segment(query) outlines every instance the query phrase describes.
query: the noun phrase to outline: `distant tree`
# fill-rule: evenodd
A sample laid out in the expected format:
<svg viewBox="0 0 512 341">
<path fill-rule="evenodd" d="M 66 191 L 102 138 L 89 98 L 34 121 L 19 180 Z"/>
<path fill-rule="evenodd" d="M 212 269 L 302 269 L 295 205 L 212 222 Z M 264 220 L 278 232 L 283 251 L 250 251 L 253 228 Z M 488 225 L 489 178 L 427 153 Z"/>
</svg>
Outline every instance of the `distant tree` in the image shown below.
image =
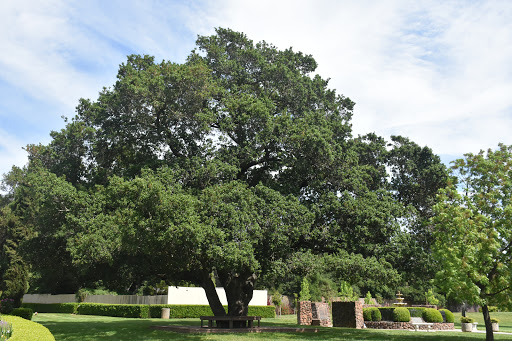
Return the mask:
<svg viewBox="0 0 512 341">
<path fill-rule="evenodd" d="M 301 288 L 301 290 L 299 294 L 299 300 L 302 301 L 309 301 L 311 298 L 311 296 L 309 288 L 309 282 L 307 278 L 305 276 L 302 281 Z"/>
<path fill-rule="evenodd" d="M 435 215 L 433 219 L 435 243 L 434 247 L 436 260 L 441 264 L 437 277 L 439 285 L 452 297 L 458 300 L 481 305 L 486 328 L 486 340 L 494 340 L 488 306 L 493 305 L 512 308 L 512 249 L 512 147 L 501 144 L 497 150 L 482 151 L 477 154 L 465 154 L 465 158 L 456 160 L 452 168 L 454 175 L 458 175 L 458 182 L 450 183 L 446 189 L 440 191 L 440 202 L 433 207 Z"/>
</svg>

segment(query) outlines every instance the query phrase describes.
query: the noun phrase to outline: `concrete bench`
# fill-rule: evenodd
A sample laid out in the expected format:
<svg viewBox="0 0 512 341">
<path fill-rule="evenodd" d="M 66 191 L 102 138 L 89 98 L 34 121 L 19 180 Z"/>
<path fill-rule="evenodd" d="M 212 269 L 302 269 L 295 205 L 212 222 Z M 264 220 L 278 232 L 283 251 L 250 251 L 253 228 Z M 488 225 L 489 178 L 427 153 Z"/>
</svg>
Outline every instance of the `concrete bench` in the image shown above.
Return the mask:
<svg viewBox="0 0 512 341">
<path fill-rule="evenodd" d="M 201 327 L 203 327 L 203 321 L 208 321 L 208 328 L 214 328 L 213 321 L 215 321 L 215 327 L 219 327 L 218 326 L 219 321 L 228 322 L 229 328 L 233 328 L 234 322 L 239 321 L 243 322 L 244 326 L 247 321 L 247 328 L 253 328 L 253 321 L 257 321 L 258 329 L 260 326 L 261 316 L 200 316 L 201 323 Z"/>
<path fill-rule="evenodd" d="M 413 326 L 416 332 L 417 331 L 419 330 L 420 326 L 427 326 L 427 331 L 432 329 L 433 323 L 429 323 L 425 322 L 424 321 L 421 317 L 412 317 L 410 322 Z"/>
</svg>

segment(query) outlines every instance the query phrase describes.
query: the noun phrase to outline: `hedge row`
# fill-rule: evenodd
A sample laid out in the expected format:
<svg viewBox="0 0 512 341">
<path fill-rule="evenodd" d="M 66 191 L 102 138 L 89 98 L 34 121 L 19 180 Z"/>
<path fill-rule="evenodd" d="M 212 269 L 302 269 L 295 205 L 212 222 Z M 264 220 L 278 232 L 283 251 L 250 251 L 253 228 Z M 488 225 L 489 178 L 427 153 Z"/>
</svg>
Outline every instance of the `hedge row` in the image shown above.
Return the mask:
<svg viewBox="0 0 512 341">
<path fill-rule="evenodd" d="M 31 309 L 38 312 L 45 313 L 71 313 L 83 315 L 94 315 L 120 317 L 143 318 L 156 318 L 160 317 L 162 308 L 170 308 L 170 318 L 197 318 L 200 316 L 214 315 L 211 309 L 208 305 L 143 305 L 84 303 L 41 304 L 29 303 L 23 303 L 22 307 Z M 249 306 L 248 315 L 261 316 L 265 318 L 269 318 L 275 317 L 275 306 Z"/>
<path fill-rule="evenodd" d="M 15 316 L 21 317 L 28 320 L 32 320 L 33 314 L 33 310 L 29 308 L 15 308 L 11 311 L 10 315 Z"/>
<path fill-rule="evenodd" d="M 47 313 L 63 313 L 76 314 L 76 310 L 79 303 L 55 303 L 51 304 L 33 303 L 23 303 L 22 306 L 24 308 L 31 308 L 34 312 Z"/>
<path fill-rule="evenodd" d="M 55 338 L 47 328 L 37 323 L 25 319 L 17 316 L 2 315 L 2 319 L 12 324 L 13 330 L 12 336 L 7 340 L 11 341 L 55 341 Z"/>
</svg>

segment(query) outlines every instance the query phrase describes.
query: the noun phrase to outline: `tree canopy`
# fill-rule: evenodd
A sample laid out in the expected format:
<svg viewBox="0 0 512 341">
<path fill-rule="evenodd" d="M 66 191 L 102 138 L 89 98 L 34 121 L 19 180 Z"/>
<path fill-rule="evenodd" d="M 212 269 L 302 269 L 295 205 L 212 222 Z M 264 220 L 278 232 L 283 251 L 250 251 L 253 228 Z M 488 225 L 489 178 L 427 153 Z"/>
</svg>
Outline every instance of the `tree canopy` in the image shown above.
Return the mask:
<svg viewBox="0 0 512 341">
<path fill-rule="evenodd" d="M 435 257 L 441 265 L 438 275 L 438 281 L 448 294 L 459 300 L 482 306 L 488 341 L 493 339 L 492 328 L 488 309 L 489 305 L 512 308 L 512 270 L 510 266 L 512 259 L 512 147 L 501 144 L 497 150 L 482 151 L 477 154 L 465 154 L 465 158 L 456 160 L 452 169 L 458 180 L 440 192 L 440 202 L 434 206 L 435 215 L 433 219 L 435 226 Z"/>
<path fill-rule="evenodd" d="M 97 100 L 81 99 L 73 117 L 62 130 L 51 132 L 51 143 L 26 146 L 30 163 L 22 169 L 16 168 L 3 179 L 9 194 L 2 201 L 6 219 L 0 220 L 1 231 L 7 231 L 7 215 L 26 232 L 14 245 L 32 270 L 32 289 L 54 293 L 71 291 L 100 282 L 114 291 L 134 292 L 146 281 L 175 283 L 185 282 L 203 286 L 215 314 L 224 314 L 214 288 L 217 284 L 225 287 L 228 299 L 228 314 L 243 315 L 259 278 L 261 285 L 278 285 L 283 280 L 290 280 L 282 289 L 298 292 L 301 279 L 287 275 L 296 260 L 310 255 L 333 267 L 328 280 L 344 281 L 366 290 L 377 282 L 363 282 L 364 274 L 377 272 L 389 279 L 384 295 L 390 295 L 394 286 L 409 285 L 400 279 L 410 273 L 408 278 L 425 282 L 430 278 L 421 266 L 431 264 L 428 221 L 437 190 L 445 185 L 446 171 L 437 156 L 404 137 L 393 136 L 390 143 L 373 133 L 353 138 L 350 123 L 355 103 L 327 86 L 329 81 L 315 74 L 317 64 L 313 57 L 291 49 L 281 50 L 265 42 L 254 43 L 242 33 L 219 28 L 213 36 L 198 36 L 197 47 L 182 65 L 166 61 L 157 64 L 153 57 L 132 55 L 119 68 L 116 84 L 99 92 Z M 410 246 L 415 246 L 414 253 L 423 263 L 405 261 Z M 345 276 L 343 269 L 364 260 L 367 264 Z M 313 275 L 316 271 L 305 269 L 304 273 Z"/>
</svg>

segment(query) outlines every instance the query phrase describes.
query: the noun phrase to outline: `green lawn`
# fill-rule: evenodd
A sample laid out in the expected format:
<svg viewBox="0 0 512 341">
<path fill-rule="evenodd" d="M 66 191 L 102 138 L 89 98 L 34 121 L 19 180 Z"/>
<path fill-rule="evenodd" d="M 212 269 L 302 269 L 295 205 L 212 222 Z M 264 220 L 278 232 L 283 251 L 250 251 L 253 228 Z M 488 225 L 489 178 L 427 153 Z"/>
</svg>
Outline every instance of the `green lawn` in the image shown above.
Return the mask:
<svg viewBox="0 0 512 341">
<path fill-rule="evenodd" d="M 71 315 L 65 314 L 40 314 L 34 317 L 34 321 L 43 324 L 53 333 L 57 341 L 63 340 L 70 341 L 119 340 L 146 340 L 150 341 L 165 340 L 235 340 L 239 341 L 250 340 L 305 340 L 404 340 L 408 341 L 419 340 L 484 340 L 484 334 L 452 332 L 429 332 L 391 331 L 367 329 L 361 330 L 338 328 L 320 328 L 320 333 L 271 333 L 249 334 L 219 334 L 215 335 L 199 334 L 181 334 L 172 332 L 149 329 L 153 325 L 199 325 L 199 319 L 173 319 L 169 320 L 153 319 L 131 319 L 108 317 Z M 278 318 L 262 320 L 262 326 L 295 326 L 296 316 L 287 316 Z M 512 332 L 512 313 L 495 313 L 491 315 L 500 319 L 500 329 Z M 495 340 L 512 340 L 512 335 L 495 335 Z M 478 320 L 478 314 L 470 314 L 471 317 L 475 317 L 479 323 L 484 323 Z M 455 316 L 458 321 L 459 314 Z"/>
<path fill-rule="evenodd" d="M 493 313 L 490 313 L 491 318 L 496 318 L 500 321 L 499 328 L 500 332 L 508 332 L 512 333 L 512 312 L 497 312 Z M 466 316 L 473 318 L 478 324 L 478 329 L 483 331 L 485 330 L 485 326 L 482 313 L 467 313 Z M 456 328 L 460 328 L 460 319 L 461 313 L 454 313 L 455 317 L 455 322 Z"/>
</svg>

